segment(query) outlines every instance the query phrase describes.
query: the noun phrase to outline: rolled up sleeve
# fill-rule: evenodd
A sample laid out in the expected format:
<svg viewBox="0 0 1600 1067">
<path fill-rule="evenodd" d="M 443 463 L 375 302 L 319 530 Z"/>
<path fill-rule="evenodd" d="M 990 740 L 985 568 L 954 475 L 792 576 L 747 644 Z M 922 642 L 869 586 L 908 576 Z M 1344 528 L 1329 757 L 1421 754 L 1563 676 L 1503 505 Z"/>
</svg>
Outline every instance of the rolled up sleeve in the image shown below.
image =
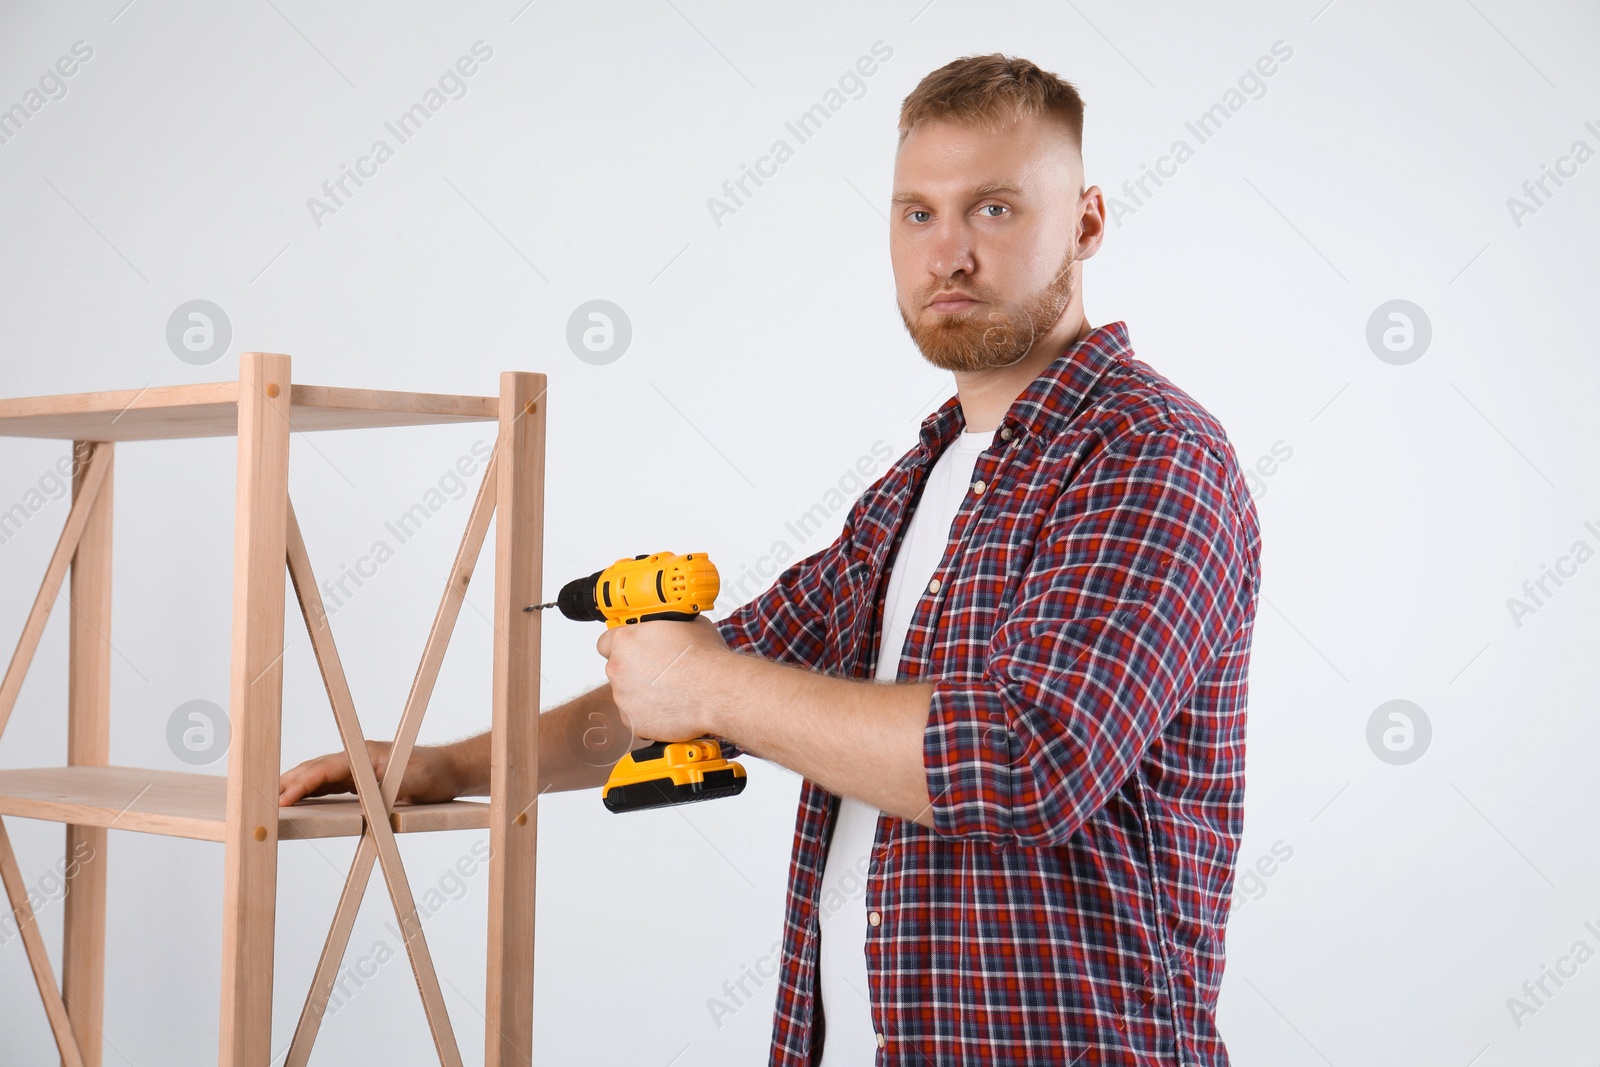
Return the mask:
<svg viewBox="0 0 1600 1067">
<path fill-rule="evenodd" d="M 922 748 L 935 832 L 1039 846 L 1063 843 L 1108 801 L 1193 691 L 1237 626 L 1242 601 L 1257 580 L 1232 492 L 1234 466 L 1216 452 L 1218 444 L 1175 427 L 1140 433 L 1105 446 L 1057 496 L 1010 606 L 995 631 L 981 676 L 936 681 Z"/>
</svg>

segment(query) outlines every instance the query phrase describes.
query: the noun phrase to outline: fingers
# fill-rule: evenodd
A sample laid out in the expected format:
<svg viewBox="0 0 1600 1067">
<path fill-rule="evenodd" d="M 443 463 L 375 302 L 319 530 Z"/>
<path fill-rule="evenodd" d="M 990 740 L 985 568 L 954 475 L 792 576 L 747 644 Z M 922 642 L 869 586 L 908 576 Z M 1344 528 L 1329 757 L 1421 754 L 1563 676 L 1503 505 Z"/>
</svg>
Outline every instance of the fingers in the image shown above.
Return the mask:
<svg viewBox="0 0 1600 1067">
<path fill-rule="evenodd" d="M 287 806 L 307 797 L 314 797 L 337 793 L 352 793 L 357 792 L 349 759 L 344 752 L 334 752 L 305 761 L 280 775 L 279 806 Z M 366 744 L 369 758 L 376 774 L 381 778 L 385 771 L 392 742 L 367 739 Z"/>
<path fill-rule="evenodd" d="M 330 793 L 355 791 L 348 759 L 343 753 L 335 753 L 305 761 L 280 776 L 279 806 L 288 806 L 304 798 L 325 795 Z"/>
</svg>

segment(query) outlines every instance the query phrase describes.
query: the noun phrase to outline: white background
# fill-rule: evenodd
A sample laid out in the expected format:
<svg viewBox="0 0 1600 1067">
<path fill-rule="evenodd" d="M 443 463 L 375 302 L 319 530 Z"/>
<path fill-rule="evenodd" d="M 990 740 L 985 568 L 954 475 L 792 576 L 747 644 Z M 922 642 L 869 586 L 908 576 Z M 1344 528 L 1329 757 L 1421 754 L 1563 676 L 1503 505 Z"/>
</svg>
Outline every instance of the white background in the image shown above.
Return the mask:
<svg viewBox="0 0 1600 1067">
<path fill-rule="evenodd" d="M 911 346 L 894 307 L 885 222 L 899 103 L 926 72 L 972 51 L 1021 54 L 1075 82 L 1087 100 L 1087 177 L 1130 205 L 1084 272 L 1090 322 L 1126 321 L 1137 352 L 1220 417 L 1245 464 L 1290 451 L 1258 484 L 1265 576 L 1252 661 L 1245 864 L 1291 851 L 1235 905 L 1219 1022 L 1237 1065 L 1591 1064 L 1600 1035 L 1600 962 L 1589 961 L 1519 1026 L 1506 1002 L 1600 924 L 1600 858 L 1594 845 L 1597 562 L 1587 562 L 1519 627 L 1506 602 L 1581 539 L 1600 549 L 1595 447 L 1594 270 L 1600 163 L 1591 160 L 1519 225 L 1506 202 L 1581 139 L 1600 150 L 1599 27 L 1593 5 L 1472 0 L 1193 4 L 832 2 L 778 9 L 710 0 L 429 4 L 116 1 L 0 10 L 0 108 L 14 104 L 79 40 L 94 54 L 0 151 L 0 395 L 17 396 L 231 379 L 241 350 L 288 352 L 302 383 L 489 394 L 503 369 L 550 375 L 546 589 L 635 551 L 710 551 L 729 586 L 826 545 L 843 515 L 803 542 L 787 528 L 882 441 L 897 456 L 952 385 Z M 614 817 L 593 793 L 547 794 L 540 804 L 535 1061 L 568 1065 L 765 1063 L 775 980 L 717 1025 L 707 1003 L 770 952 L 779 934 L 799 778 L 749 758 L 750 788 L 737 800 Z M 167 746 L 166 719 L 185 700 L 227 701 L 233 442 L 219 439 L 117 449 L 112 762 L 186 770 Z M 105 1062 L 185 1065 L 215 1058 L 221 846 L 119 832 L 112 838 Z M 489 426 L 294 435 L 292 489 L 320 575 L 354 565 Z M 368 734 L 390 737 L 470 501 L 453 498 L 336 612 L 334 626 Z M 273 1047 L 286 1045 L 353 847 L 349 840 L 283 845 Z M 314 1063 L 434 1063 L 404 956 L 391 960 L 324 1026 Z M 488 725 L 491 572 L 480 568 L 422 738 L 447 741 Z M 468 1062 L 482 1055 L 483 873 L 426 924 Z M 0 767 L 64 763 L 65 608 L 58 606 L 0 749 Z M 308 202 L 481 39 L 493 57 L 335 213 L 314 222 Z M 1120 191 L 1281 40 L 1293 56 L 1142 206 Z M 0 645 L 14 640 L 67 510 L 57 498 L 0 547 Z M 19 939 L 0 947 L 0 1060 L 54 1062 Z M 303 632 L 286 660 L 284 766 L 338 745 Z M 549 619 L 544 650 L 546 707 L 598 682 L 597 628 Z M 180 362 L 165 341 L 168 316 L 194 298 L 217 302 L 232 322 L 233 344 L 209 366 Z M 1367 318 L 1390 299 L 1415 301 L 1432 321 L 1432 345 L 1406 366 L 1380 361 L 1366 343 Z M 569 314 L 598 297 L 625 309 L 634 339 L 611 365 L 580 362 L 565 342 Z M 1367 719 L 1388 699 L 1415 701 L 1433 725 L 1424 757 L 1397 767 L 1368 749 Z M 877 40 L 893 54 L 811 141 L 797 146 L 783 125 L 818 101 Z M 0 509 L 25 499 L 66 445 L 0 440 Z M 706 202 L 782 136 L 796 155 L 719 227 Z M 403 839 L 414 887 L 436 886 L 474 834 Z M 61 854 L 60 826 L 9 819 L 27 879 L 38 885 Z M 375 875 L 348 962 L 394 939 Z M 54 953 L 61 904 L 39 916 Z"/>
</svg>

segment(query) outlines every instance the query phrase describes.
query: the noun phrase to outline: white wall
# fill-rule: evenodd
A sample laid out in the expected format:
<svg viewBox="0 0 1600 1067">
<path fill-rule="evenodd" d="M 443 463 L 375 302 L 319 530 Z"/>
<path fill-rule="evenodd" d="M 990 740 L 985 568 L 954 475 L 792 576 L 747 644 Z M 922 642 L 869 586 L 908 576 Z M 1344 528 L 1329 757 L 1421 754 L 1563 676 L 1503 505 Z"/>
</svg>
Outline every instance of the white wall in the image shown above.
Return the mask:
<svg viewBox="0 0 1600 1067">
<path fill-rule="evenodd" d="M 637 550 L 709 550 L 731 585 L 825 545 L 839 523 L 801 542 L 786 528 L 875 448 L 901 453 L 950 380 L 922 363 L 895 314 L 884 224 L 898 104 L 925 72 L 969 51 L 1020 53 L 1076 82 L 1087 99 L 1087 171 L 1128 207 L 1085 272 L 1091 322 L 1127 321 L 1137 352 L 1218 414 L 1247 465 L 1268 456 L 1260 493 L 1266 575 L 1253 662 L 1245 863 L 1290 854 L 1241 887 L 1220 1014 L 1235 1064 L 1588 1064 L 1600 1035 L 1600 963 L 1587 963 L 1516 1018 L 1507 1001 L 1580 942 L 1600 950 L 1600 856 L 1592 846 L 1600 490 L 1594 470 L 1593 290 L 1600 162 L 1587 162 L 1519 219 L 1506 201 L 1582 141 L 1600 151 L 1596 11 L 1578 0 L 1183 4 L 807 4 L 786 12 L 712 0 L 607 4 L 102 3 L 0 9 L 0 106 L 10 107 L 80 40 L 93 54 L 0 151 L 0 393 L 13 396 L 229 379 L 246 349 L 291 353 L 299 382 L 488 393 L 504 368 L 551 376 L 546 588 Z M 798 777 L 750 759 L 751 787 L 739 800 L 615 818 L 589 793 L 541 801 L 536 1061 L 567 1064 L 765 1062 L 775 981 L 718 1026 L 707 1002 L 770 951 L 779 933 Z M 166 741 L 167 718 L 186 700 L 226 701 L 232 452 L 223 440 L 120 447 L 117 460 L 113 762 L 184 769 Z M 108 1064 L 203 1063 L 215 1056 L 221 848 L 136 834 L 113 834 L 106 1027 Z M 355 563 L 486 428 L 295 435 L 292 491 L 323 575 Z M 335 629 L 369 734 L 390 735 L 468 505 L 454 498 L 336 613 Z M 283 846 L 274 1045 L 287 1043 L 352 847 L 331 841 Z M 316 1062 L 433 1062 L 404 958 L 387 963 L 325 1027 Z M 422 739 L 449 740 L 487 725 L 491 570 L 480 571 Z M 427 924 L 458 1036 L 480 1055 L 485 875 Z M 58 608 L 0 750 L 3 767 L 63 761 L 65 628 Z M 879 40 L 893 56 L 749 201 L 717 223 L 706 200 L 757 158 Z M 315 220 L 306 202 L 369 146 L 479 40 L 493 55 L 338 211 Z M 14 639 L 67 507 L 53 499 L 0 548 L 0 640 Z M 50 1043 L 18 940 L 0 947 L 4 1062 L 46 1062 Z M 338 743 L 303 637 L 287 659 L 284 764 Z M 594 629 L 553 619 L 545 629 L 546 699 L 551 705 L 600 679 Z M 565 341 L 569 314 L 597 297 L 626 309 L 632 345 L 608 366 L 580 362 Z M 233 340 L 213 363 L 192 366 L 168 348 L 168 316 L 195 298 L 224 308 Z M 1395 698 L 1423 708 L 1433 733 L 1423 758 L 1394 766 L 1368 748 L 1368 719 Z M 1365 339 L 1373 311 L 1398 298 L 1425 310 L 1433 341 L 1413 363 L 1382 362 Z M 66 446 L 0 440 L 0 507 L 24 500 Z M 1186 128 L 1278 42 L 1292 52 L 1204 145 Z M 482 834 L 405 839 L 414 886 L 436 885 Z M 58 826 L 9 819 L 29 884 L 46 885 L 62 839 Z M 1515 619 L 1507 601 L 1582 540 L 1586 562 L 1531 614 Z M 375 888 L 352 941 L 351 963 L 392 939 L 387 899 Z M 1195 152 L 1138 203 L 1121 188 L 1183 137 Z M 57 946 L 61 907 L 40 915 Z"/>
</svg>

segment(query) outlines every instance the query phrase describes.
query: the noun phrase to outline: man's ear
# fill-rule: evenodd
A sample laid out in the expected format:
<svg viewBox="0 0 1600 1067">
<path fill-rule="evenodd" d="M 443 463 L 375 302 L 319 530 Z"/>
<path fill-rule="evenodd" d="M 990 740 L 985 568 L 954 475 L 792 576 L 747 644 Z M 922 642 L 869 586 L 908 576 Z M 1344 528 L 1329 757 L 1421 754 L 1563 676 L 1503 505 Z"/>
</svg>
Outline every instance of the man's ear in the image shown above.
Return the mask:
<svg viewBox="0 0 1600 1067">
<path fill-rule="evenodd" d="M 1094 255 L 1101 245 L 1105 236 L 1106 205 L 1102 191 L 1098 186 L 1090 186 L 1080 195 L 1077 225 L 1078 231 L 1077 259 L 1086 259 Z"/>
</svg>

